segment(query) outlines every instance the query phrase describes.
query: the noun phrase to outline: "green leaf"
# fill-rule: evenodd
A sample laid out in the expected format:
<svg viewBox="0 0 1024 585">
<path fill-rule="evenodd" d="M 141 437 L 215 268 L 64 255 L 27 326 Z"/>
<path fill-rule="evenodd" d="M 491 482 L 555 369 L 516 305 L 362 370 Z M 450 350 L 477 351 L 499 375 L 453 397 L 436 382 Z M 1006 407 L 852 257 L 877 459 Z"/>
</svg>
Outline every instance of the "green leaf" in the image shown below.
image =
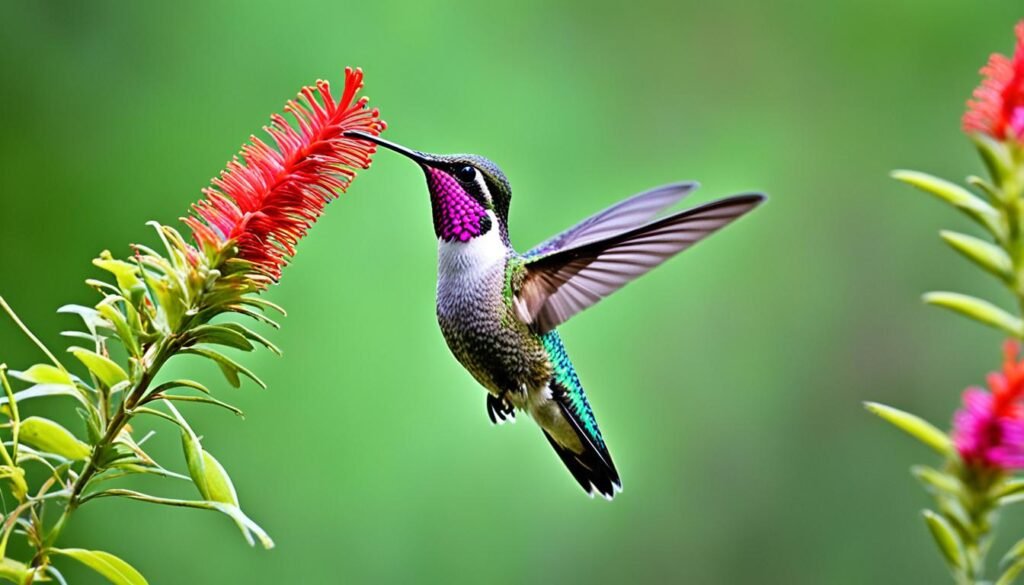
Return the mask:
<svg viewBox="0 0 1024 585">
<path fill-rule="evenodd" d="M 54 421 L 40 417 L 33 416 L 22 420 L 20 427 L 20 437 L 21 441 L 45 452 L 52 453 L 70 460 L 83 460 L 89 457 L 91 450 L 89 446 L 75 437 L 72 433 Z"/>
<path fill-rule="evenodd" d="M 964 256 L 992 274 L 1007 282 L 1011 282 L 1013 278 L 1013 272 L 1012 261 L 1003 249 L 993 244 L 975 237 L 960 233 L 944 230 L 939 233 L 944 241 Z"/>
<path fill-rule="evenodd" d="M 1024 333 L 1024 324 L 1021 319 L 986 301 L 967 295 L 949 292 L 933 292 L 924 294 L 923 299 L 926 303 L 947 308 L 987 325 L 998 328 L 1015 337 L 1021 337 Z"/>
<path fill-rule="evenodd" d="M 135 332 L 129 325 L 125 316 L 114 305 L 113 297 L 109 297 L 97 306 L 98 311 L 108 320 L 113 324 L 119 338 L 126 349 L 132 355 L 137 357 L 141 355 L 141 350 L 138 338 Z"/>
<path fill-rule="evenodd" d="M 104 319 L 94 308 L 71 304 L 60 307 L 56 312 L 66 314 L 76 314 L 80 316 L 90 333 L 95 336 L 97 328 L 113 329 L 113 325 Z"/>
<path fill-rule="evenodd" d="M 38 384 L 13 394 L 14 400 L 19 404 L 27 400 L 40 397 L 61 396 L 70 396 L 75 398 L 82 404 L 86 406 L 87 402 L 77 387 L 57 384 Z M 0 396 L 0 405 L 8 404 L 9 399 L 5 396 Z"/>
<path fill-rule="evenodd" d="M 1002 232 L 998 211 L 985 201 L 959 185 L 922 172 L 903 170 L 898 170 L 891 173 L 892 177 L 926 192 L 956 207 L 974 219 L 994 235 L 1000 236 Z"/>
<path fill-rule="evenodd" d="M 100 442 L 104 432 L 101 428 L 102 423 L 99 419 L 99 414 L 93 406 L 89 405 L 84 408 L 76 408 L 76 412 L 86 425 L 87 435 L 91 444 L 95 444 Z"/>
<path fill-rule="evenodd" d="M 996 582 L 995 585 L 1012 585 L 1024 569 L 1024 561 L 1019 561 L 1008 567 Z"/>
<path fill-rule="evenodd" d="M 266 532 L 244 514 L 241 509 L 234 505 L 210 501 L 196 501 L 182 500 L 158 497 L 126 489 L 110 489 L 92 494 L 87 498 L 112 497 L 124 497 L 140 501 L 157 504 L 219 511 L 233 519 L 250 545 L 255 545 L 257 539 L 267 550 L 275 545 Z"/>
<path fill-rule="evenodd" d="M 52 552 L 70 557 L 86 565 L 104 577 L 115 585 L 148 585 L 146 579 L 135 569 L 125 561 L 107 552 L 95 550 L 77 549 L 59 549 L 53 548 Z"/>
<path fill-rule="evenodd" d="M 74 381 L 68 373 L 54 366 L 46 364 L 37 364 L 22 372 L 16 371 L 10 371 L 11 375 L 18 379 L 35 384 L 58 384 L 74 386 Z"/>
<path fill-rule="evenodd" d="M 170 278 L 161 278 L 147 271 L 143 271 L 143 275 L 148 286 L 156 300 L 163 323 L 163 331 L 173 331 L 177 329 L 187 309 L 184 299 L 184 294 Z"/>
<path fill-rule="evenodd" d="M 251 351 L 255 348 L 243 334 L 228 327 L 215 325 L 202 325 L 191 330 L 190 334 L 193 340 L 198 343 L 203 343 L 216 344 L 234 348 L 246 351 Z"/>
<path fill-rule="evenodd" d="M 916 465 L 911 468 L 912 473 L 931 494 L 945 494 L 959 497 L 963 492 L 963 488 L 959 480 L 955 477 L 937 470 L 931 467 L 922 465 Z"/>
<path fill-rule="evenodd" d="M 20 585 L 26 582 L 32 571 L 24 564 L 15 560 L 7 558 L 3 558 L 0 562 L 0 579 L 11 581 Z"/>
<path fill-rule="evenodd" d="M 244 413 L 238 408 L 230 404 L 208 396 L 188 396 L 168 394 L 154 394 L 152 398 L 182 402 L 190 402 L 213 405 L 226 409 L 236 415 L 244 418 Z"/>
<path fill-rule="evenodd" d="M 1000 560 L 1000 566 L 1005 567 L 1019 562 L 1024 561 L 1024 538 L 1016 542 Z"/>
<path fill-rule="evenodd" d="M 948 564 L 956 571 L 963 571 L 965 564 L 965 556 L 964 549 L 959 537 L 950 523 L 943 517 L 930 510 L 924 510 L 922 513 L 932 535 Z"/>
<path fill-rule="evenodd" d="M 971 138 L 996 184 L 1004 183 L 1004 179 L 1011 177 L 1014 173 L 1015 166 L 1008 147 L 1005 143 L 990 137 L 982 133 L 972 133 Z"/>
<path fill-rule="evenodd" d="M 1016 495 L 1024 493 L 1024 479 L 1018 478 L 1011 478 L 998 485 L 995 490 L 995 497 L 999 498 L 1003 497 Z"/>
<path fill-rule="evenodd" d="M 145 290 L 141 280 L 138 267 L 134 264 L 119 260 L 113 259 L 109 251 L 104 251 L 99 258 L 93 260 L 94 265 L 109 272 L 115 276 L 119 288 L 124 292 L 126 296 L 134 299 L 140 292 Z"/>
<path fill-rule="evenodd" d="M 232 329 L 240 333 L 250 341 L 261 344 L 272 352 L 279 356 L 282 355 L 281 350 L 274 344 L 261 335 L 253 331 L 247 327 L 238 323 L 225 323 L 221 326 Z"/>
<path fill-rule="evenodd" d="M 178 380 L 174 380 L 161 384 L 151 392 L 154 394 L 159 394 L 171 389 L 178 387 L 185 387 L 194 389 L 208 395 L 212 392 L 203 385 L 195 381 L 186 379 L 180 379 Z"/>
<path fill-rule="evenodd" d="M 93 351 L 78 347 L 72 347 L 68 350 L 81 362 L 102 382 L 109 387 L 113 387 L 122 382 L 128 381 L 128 375 L 121 367 L 110 359 Z"/>
<path fill-rule="evenodd" d="M 198 355 L 214 361 L 220 368 L 225 377 L 232 386 L 236 388 L 240 387 L 240 379 L 238 374 L 240 373 L 246 376 L 265 389 L 267 385 L 248 369 L 220 353 L 207 348 L 194 347 L 182 350 L 181 353 Z"/>
<path fill-rule="evenodd" d="M 930 447 L 943 456 L 954 457 L 956 453 L 951 440 L 945 433 L 921 418 L 889 406 L 873 402 L 864 402 L 865 406 L 869 411 L 878 416 Z"/>
</svg>

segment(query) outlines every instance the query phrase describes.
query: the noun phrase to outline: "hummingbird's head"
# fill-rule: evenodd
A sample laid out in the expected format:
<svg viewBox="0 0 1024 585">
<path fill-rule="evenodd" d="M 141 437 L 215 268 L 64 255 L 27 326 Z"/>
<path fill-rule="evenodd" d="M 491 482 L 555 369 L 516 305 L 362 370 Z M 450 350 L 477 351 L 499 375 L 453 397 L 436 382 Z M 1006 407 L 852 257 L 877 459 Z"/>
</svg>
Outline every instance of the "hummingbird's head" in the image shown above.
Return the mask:
<svg viewBox="0 0 1024 585">
<path fill-rule="evenodd" d="M 440 240 L 465 242 L 488 233 L 491 229 L 498 229 L 503 241 L 508 242 L 507 221 L 511 192 L 509 182 L 498 166 L 482 156 L 468 154 L 436 155 L 410 149 L 361 131 L 348 131 L 345 136 L 369 141 L 404 155 L 419 164 L 425 173 L 430 194 L 435 234 Z"/>
</svg>

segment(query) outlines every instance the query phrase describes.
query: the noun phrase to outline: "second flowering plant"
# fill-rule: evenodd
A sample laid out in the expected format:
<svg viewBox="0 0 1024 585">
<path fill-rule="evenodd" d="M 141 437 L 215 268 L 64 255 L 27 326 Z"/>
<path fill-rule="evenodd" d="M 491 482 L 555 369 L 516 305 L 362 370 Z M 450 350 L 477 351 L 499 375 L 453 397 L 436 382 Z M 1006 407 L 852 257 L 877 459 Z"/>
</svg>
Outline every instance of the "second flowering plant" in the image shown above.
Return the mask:
<svg viewBox="0 0 1024 585">
<path fill-rule="evenodd" d="M 928 445 L 945 458 L 941 467 L 916 466 L 911 470 L 934 499 L 935 509 L 924 511 L 924 519 L 955 580 L 960 585 L 990 583 L 989 553 L 993 547 L 998 516 L 1004 507 L 1024 501 L 1024 479 L 1017 474 L 1024 469 L 1024 367 L 1019 340 L 1024 339 L 1024 21 L 1016 26 L 1017 43 L 1013 56 L 993 55 L 982 71 L 985 79 L 975 93 L 963 118 L 963 127 L 975 144 L 988 170 L 988 178 L 968 177 L 969 189 L 922 172 L 896 171 L 894 177 L 931 194 L 959 209 L 977 223 L 985 237 L 950 231 L 940 232 L 944 242 L 1005 285 L 1018 305 L 1011 311 L 974 296 L 951 292 L 926 293 L 925 301 L 954 311 L 1005 332 L 1011 339 L 1004 344 L 1002 368 L 988 376 L 986 388 L 972 387 L 963 392 L 961 408 L 954 414 L 950 434 L 913 415 L 878 403 L 868 403 L 867 408 Z M 998 565 L 996 585 L 1011 585 L 1024 571 L 1024 538 L 1005 551 Z"/>
</svg>

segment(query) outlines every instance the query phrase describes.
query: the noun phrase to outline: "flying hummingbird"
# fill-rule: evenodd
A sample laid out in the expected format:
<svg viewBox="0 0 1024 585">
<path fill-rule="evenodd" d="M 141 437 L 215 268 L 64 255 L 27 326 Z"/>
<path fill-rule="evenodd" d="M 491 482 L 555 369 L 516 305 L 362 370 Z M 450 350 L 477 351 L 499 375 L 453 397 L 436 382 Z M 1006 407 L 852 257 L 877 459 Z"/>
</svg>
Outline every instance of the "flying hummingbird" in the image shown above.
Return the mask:
<svg viewBox="0 0 1024 585">
<path fill-rule="evenodd" d="M 488 392 L 485 403 L 491 423 L 514 421 L 517 409 L 528 412 L 575 479 L 592 497 L 595 492 L 610 500 L 622 487 L 621 481 L 584 390 L 556 329 L 563 322 L 756 207 L 766 198 L 760 194 L 737 195 L 655 219 L 658 214 L 697 188 L 693 182 L 671 184 L 635 195 L 585 220 L 522 254 L 511 248 L 507 223 L 511 194 L 510 184 L 500 168 L 484 157 L 469 154 L 437 155 L 416 151 L 363 132 L 351 131 L 344 135 L 376 143 L 416 161 L 425 172 L 438 244 L 437 316 L 444 338 L 455 357 Z"/>
</svg>

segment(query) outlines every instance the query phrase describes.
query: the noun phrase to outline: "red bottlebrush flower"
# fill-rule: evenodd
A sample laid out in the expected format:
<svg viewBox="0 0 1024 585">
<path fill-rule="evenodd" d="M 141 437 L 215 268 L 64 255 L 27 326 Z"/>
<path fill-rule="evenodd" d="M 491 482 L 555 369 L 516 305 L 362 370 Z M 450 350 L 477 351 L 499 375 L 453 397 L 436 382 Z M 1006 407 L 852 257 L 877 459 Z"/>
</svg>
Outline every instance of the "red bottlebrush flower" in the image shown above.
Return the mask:
<svg viewBox="0 0 1024 585">
<path fill-rule="evenodd" d="M 999 140 L 1010 138 L 1018 140 L 1024 139 L 1024 20 L 1015 27 L 1017 42 L 1013 57 L 1009 58 L 1001 54 L 993 54 L 988 63 L 981 71 L 985 78 L 982 83 L 973 93 L 974 100 L 968 100 L 968 109 L 963 117 L 962 124 L 964 131 L 985 133 Z"/>
<path fill-rule="evenodd" d="M 298 128 L 293 128 L 283 116 L 275 114 L 265 129 L 273 139 L 276 149 L 253 135 L 241 151 L 241 162 L 236 156 L 204 192 L 206 198 L 193 205 L 194 216 L 182 219 L 191 229 L 199 246 L 209 252 L 219 252 L 228 241 L 237 246 L 238 257 L 253 263 L 257 270 L 276 280 L 290 257 L 294 255 L 296 245 L 320 215 L 325 205 L 348 187 L 357 169 L 368 168 L 375 146 L 368 142 L 344 137 L 343 132 L 355 129 L 377 135 L 386 127 L 377 109 L 366 109 L 367 97 L 352 101 L 364 82 L 361 69 L 346 68 L 344 89 L 336 102 L 326 81 L 318 81 L 315 87 L 304 87 L 296 99 L 288 102 L 284 110 L 293 115 Z"/>
<path fill-rule="evenodd" d="M 963 393 L 963 407 L 954 416 L 953 440 L 963 460 L 969 464 L 1006 470 L 1013 469 L 1024 469 L 1024 370 L 1024 361 L 1017 361 L 1020 346 L 1013 340 L 1005 342 L 1003 371 L 989 374 L 988 381 L 990 392 L 979 388 L 970 388 Z"/>
</svg>

